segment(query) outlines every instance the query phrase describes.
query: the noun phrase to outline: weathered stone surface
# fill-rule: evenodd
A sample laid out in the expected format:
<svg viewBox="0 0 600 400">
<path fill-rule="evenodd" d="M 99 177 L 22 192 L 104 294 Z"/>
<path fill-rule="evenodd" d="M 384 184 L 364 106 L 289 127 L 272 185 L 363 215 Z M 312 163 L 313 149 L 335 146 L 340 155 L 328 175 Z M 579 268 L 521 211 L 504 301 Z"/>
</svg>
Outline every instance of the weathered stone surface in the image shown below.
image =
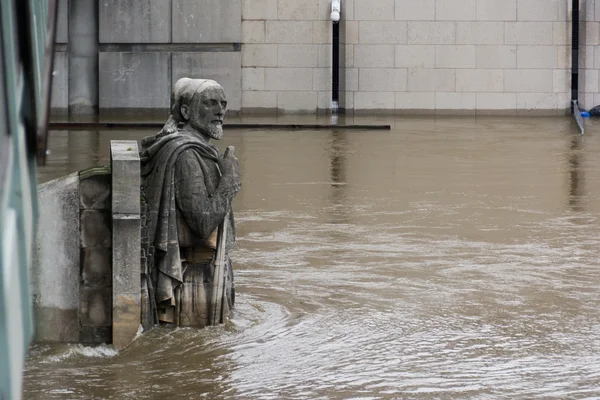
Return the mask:
<svg viewBox="0 0 600 400">
<path fill-rule="evenodd" d="M 171 22 L 170 13 L 170 2 L 162 0 L 104 0 L 99 3 L 99 22 L 100 30 L 99 37 L 100 43 L 166 43 L 170 41 Z"/>
<path fill-rule="evenodd" d="M 95 249 L 81 249 L 81 268 L 82 272 L 81 277 L 83 285 L 87 287 L 103 287 L 110 288 L 112 285 L 112 248 L 97 248 Z"/>
<path fill-rule="evenodd" d="M 91 327 L 85 326 L 80 328 L 79 342 L 83 344 L 100 344 L 104 343 L 106 344 L 112 342 L 112 330 L 110 326 L 100 327 Z"/>
<path fill-rule="evenodd" d="M 68 86 L 69 82 L 69 73 L 68 54 L 65 52 L 56 52 L 54 60 L 54 73 L 52 82 L 51 105 L 52 109 L 60 110 L 64 110 L 68 109 L 69 103 L 69 91 Z"/>
<path fill-rule="evenodd" d="M 241 34 L 242 30 L 241 26 L 242 22 L 241 13 L 241 0 L 216 1 L 206 0 L 172 0 L 172 17 L 173 23 L 172 34 L 173 42 L 188 43 L 238 43 L 242 41 Z"/>
<path fill-rule="evenodd" d="M 209 52 L 191 53 L 172 53 L 173 64 L 172 84 L 174 85 L 177 80 L 183 77 L 210 79 L 217 81 L 223 88 L 228 100 L 228 110 L 237 111 L 241 108 L 241 52 Z"/>
<path fill-rule="evenodd" d="M 171 85 L 170 79 L 170 53 L 148 52 L 100 52 L 99 57 L 99 104 L 100 108 L 122 108 L 126 109 L 137 108 L 160 108 L 165 109 L 170 106 L 169 94 Z"/>
<path fill-rule="evenodd" d="M 68 43 L 68 0 L 58 0 L 58 10 L 55 41 L 57 43 Z"/>
<path fill-rule="evenodd" d="M 81 326 L 85 326 L 102 327 L 111 325 L 112 303 L 112 294 L 110 289 L 106 288 L 82 288 L 81 292 L 79 316 Z"/>
<path fill-rule="evenodd" d="M 139 151 L 136 141 L 119 141 L 115 140 L 111 142 L 111 159 L 112 181 L 112 210 L 113 214 L 134 214 L 139 216 L 140 212 L 140 168 Z"/>
<path fill-rule="evenodd" d="M 69 77 L 68 81 L 69 99 L 69 112 L 75 114 L 89 114 L 97 111 L 98 101 L 98 2 L 94 0 L 69 1 L 69 21 L 68 25 L 69 44 L 68 48 L 69 60 Z"/>
<path fill-rule="evenodd" d="M 126 294 L 137 294 L 139 297 L 140 287 L 140 256 L 141 252 L 140 223 L 140 219 L 133 216 L 121 217 L 113 216 L 113 229 L 115 240 L 113 244 L 113 290 L 115 295 Z"/>
<path fill-rule="evenodd" d="M 79 320 L 78 307 L 69 309 L 63 309 L 55 307 L 47 307 L 39 306 L 38 297 L 34 295 L 34 311 L 35 333 L 34 340 L 40 342 L 77 342 L 79 338 L 79 333 L 80 329 Z"/>
<path fill-rule="evenodd" d="M 112 337 L 112 342 L 115 347 L 119 349 L 124 347 L 131 343 L 138 331 L 140 324 L 140 311 L 141 313 L 140 299 L 139 295 L 119 295 L 114 300 L 113 304 Z"/>
<path fill-rule="evenodd" d="M 83 209 L 92 209 L 105 210 L 110 209 L 111 203 L 111 183 L 110 175 L 94 175 L 80 180 L 80 207 Z"/>
<path fill-rule="evenodd" d="M 80 233 L 81 237 L 81 248 L 110 248 L 112 241 L 110 212 L 99 210 L 81 210 L 81 229 Z"/>
<path fill-rule="evenodd" d="M 75 326 L 78 326 L 77 311 L 79 304 L 80 269 L 79 200 L 79 179 L 77 173 L 42 184 L 38 186 L 38 195 L 40 207 L 32 273 L 32 286 L 36 332 L 35 339 L 50 341 L 78 341 L 78 332 Z"/>
<path fill-rule="evenodd" d="M 113 312 L 112 329 L 113 344 L 118 348 L 126 346 L 133 340 L 140 324 L 141 304 L 141 264 L 140 187 L 140 163 L 137 142 L 133 141 L 111 141 L 112 199 L 113 244 L 112 253 L 112 291 L 113 297 L 112 308 Z"/>
</svg>

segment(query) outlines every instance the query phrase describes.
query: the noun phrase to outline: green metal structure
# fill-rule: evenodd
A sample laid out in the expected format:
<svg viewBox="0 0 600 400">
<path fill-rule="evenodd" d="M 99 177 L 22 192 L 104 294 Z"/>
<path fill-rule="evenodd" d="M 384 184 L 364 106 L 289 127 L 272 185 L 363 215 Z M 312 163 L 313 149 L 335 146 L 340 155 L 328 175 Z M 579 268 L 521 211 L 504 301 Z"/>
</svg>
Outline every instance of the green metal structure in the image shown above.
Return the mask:
<svg viewBox="0 0 600 400">
<path fill-rule="evenodd" d="M 29 284 L 29 271 L 32 261 L 33 244 L 37 211 L 37 197 L 35 171 L 36 154 L 40 155 L 38 161 L 44 161 L 49 97 L 52 70 L 54 33 L 56 20 L 56 0 L 1 0 L 0 5 L 0 400 L 21 399 L 22 371 L 29 344 L 33 334 L 32 303 Z"/>
</svg>

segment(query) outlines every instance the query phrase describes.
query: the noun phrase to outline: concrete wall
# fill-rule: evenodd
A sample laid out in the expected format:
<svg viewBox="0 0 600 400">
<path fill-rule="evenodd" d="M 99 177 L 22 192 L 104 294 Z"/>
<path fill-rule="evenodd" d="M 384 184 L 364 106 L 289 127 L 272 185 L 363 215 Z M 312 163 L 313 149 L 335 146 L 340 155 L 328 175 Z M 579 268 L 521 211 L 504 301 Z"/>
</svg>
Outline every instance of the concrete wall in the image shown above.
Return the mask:
<svg viewBox="0 0 600 400">
<path fill-rule="evenodd" d="M 34 297 L 35 341 L 74 342 L 94 344 L 111 342 L 112 310 L 112 266 L 111 179 L 110 174 L 106 168 L 93 168 L 39 185 L 38 192 L 41 207 L 37 231 L 37 238 L 32 275 L 32 284 Z"/>
<path fill-rule="evenodd" d="M 570 0 L 342 0 L 346 82 L 343 101 L 348 109 L 359 111 L 385 110 L 398 112 L 477 113 L 563 113 L 570 105 Z M 329 0 L 236 0 L 224 2 L 215 0 L 106 0 L 99 3 L 99 103 L 101 109 L 125 108 L 129 109 L 168 108 L 168 89 L 177 78 L 185 75 L 215 79 L 222 83 L 230 100 L 230 109 L 250 112 L 265 109 L 312 112 L 330 107 L 331 29 Z M 584 109 L 599 104 L 600 38 L 600 0 L 582 1 L 580 100 Z"/>
</svg>

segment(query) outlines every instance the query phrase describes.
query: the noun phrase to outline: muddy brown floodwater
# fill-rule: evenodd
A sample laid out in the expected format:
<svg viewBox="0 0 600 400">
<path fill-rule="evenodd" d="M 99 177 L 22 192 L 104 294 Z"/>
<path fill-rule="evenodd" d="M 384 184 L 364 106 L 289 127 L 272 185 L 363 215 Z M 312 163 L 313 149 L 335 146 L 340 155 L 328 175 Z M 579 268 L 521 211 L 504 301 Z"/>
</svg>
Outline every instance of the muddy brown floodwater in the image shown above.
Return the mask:
<svg viewBox="0 0 600 400">
<path fill-rule="evenodd" d="M 24 398 L 31 399 L 588 399 L 600 397 L 600 126 L 589 121 L 586 137 L 580 137 L 572 120 L 564 118 L 411 118 L 390 120 L 392 131 L 289 131 L 227 130 L 220 146 L 234 145 L 242 166 L 243 186 L 235 204 L 238 238 L 234 259 L 238 297 L 232 318 L 225 326 L 208 329 L 155 329 L 118 353 L 110 345 L 91 348 L 75 345 L 35 344 L 25 371 Z M 53 131 L 48 166 L 38 171 L 41 181 L 108 161 L 109 139 L 139 139 L 152 131 Z"/>
</svg>

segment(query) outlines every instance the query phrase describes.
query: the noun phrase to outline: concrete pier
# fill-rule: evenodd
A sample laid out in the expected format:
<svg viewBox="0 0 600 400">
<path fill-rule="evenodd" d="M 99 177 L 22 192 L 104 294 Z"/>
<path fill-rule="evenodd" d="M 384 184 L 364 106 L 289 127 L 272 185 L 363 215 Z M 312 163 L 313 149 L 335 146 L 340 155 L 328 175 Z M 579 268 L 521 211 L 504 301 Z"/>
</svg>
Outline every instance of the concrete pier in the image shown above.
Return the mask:
<svg viewBox="0 0 600 400">
<path fill-rule="evenodd" d="M 118 348 L 122 348 L 131 342 L 135 336 L 140 325 L 141 305 L 140 289 L 141 285 L 141 263 L 140 256 L 141 252 L 140 209 L 140 162 L 137 141 L 111 141 L 112 196 L 113 254 L 112 263 L 113 267 L 112 290 L 113 305 L 112 322 L 112 333 L 113 345 Z"/>
</svg>

